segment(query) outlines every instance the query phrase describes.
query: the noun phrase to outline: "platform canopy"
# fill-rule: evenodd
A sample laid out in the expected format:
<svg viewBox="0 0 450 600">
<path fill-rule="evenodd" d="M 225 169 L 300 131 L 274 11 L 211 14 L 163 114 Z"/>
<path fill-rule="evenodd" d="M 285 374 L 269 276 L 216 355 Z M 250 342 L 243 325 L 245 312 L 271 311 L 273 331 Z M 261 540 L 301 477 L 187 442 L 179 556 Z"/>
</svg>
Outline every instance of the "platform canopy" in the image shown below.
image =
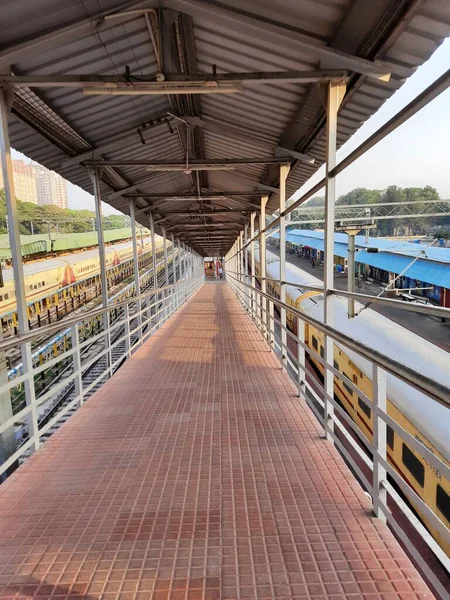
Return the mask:
<svg viewBox="0 0 450 600">
<path fill-rule="evenodd" d="M 110 0 L 33 0 L 15 0 L 2 5 L 0 41 L 0 83 L 9 89 L 11 146 L 92 193 L 92 174 L 95 169 L 101 178 L 102 200 L 127 214 L 131 199 L 135 200 L 137 220 L 146 226 L 151 212 L 159 234 L 163 228 L 204 255 L 224 254 L 249 218 L 251 212 L 259 209 L 261 196 L 268 195 L 268 213 L 278 209 L 279 164 L 290 164 L 287 192 L 292 195 L 325 161 L 325 82 L 346 81 L 346 92 L 339 114 L 338 145 L 342 145 L 431 54 L 450 32 L 447 0 L 283 0 L 167 0 L 145 2 Z"/>
</svg>

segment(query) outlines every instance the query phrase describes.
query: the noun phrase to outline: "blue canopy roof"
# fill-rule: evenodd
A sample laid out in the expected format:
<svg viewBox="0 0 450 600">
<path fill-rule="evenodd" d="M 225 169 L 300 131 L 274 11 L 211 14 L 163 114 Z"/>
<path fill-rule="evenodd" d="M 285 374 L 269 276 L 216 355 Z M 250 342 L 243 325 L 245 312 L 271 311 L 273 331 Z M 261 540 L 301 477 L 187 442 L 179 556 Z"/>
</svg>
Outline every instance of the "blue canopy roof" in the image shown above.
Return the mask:
<svg viewBox="0 0 450 600">
<path fill-rule="evenodd" d="M 364 236 L 356 236 L 357 262 L 398 274 L 404 271 L 404 276 L 434 285 L 450 289 L 450 249 L 444 248 L 428 248 L 421 244 L 376 238 L 370 238 L 367 245 Z M 324 232 L 308 230 L 293 229 L 287 231 L 286 238 L 289 242 L 310 247 L 324 252 Z M 334 245 L 335 255 L 346 259 L 348 254 L 347 248 L 348 236 L 343 233 L 335 233 L 335 241 Z M 379 253 L 369 253 L 364 250 L 368 247 L 378 247 Z M 278 238 L 280 234 L 276 233 L 273 237 Z"/>
</svg>

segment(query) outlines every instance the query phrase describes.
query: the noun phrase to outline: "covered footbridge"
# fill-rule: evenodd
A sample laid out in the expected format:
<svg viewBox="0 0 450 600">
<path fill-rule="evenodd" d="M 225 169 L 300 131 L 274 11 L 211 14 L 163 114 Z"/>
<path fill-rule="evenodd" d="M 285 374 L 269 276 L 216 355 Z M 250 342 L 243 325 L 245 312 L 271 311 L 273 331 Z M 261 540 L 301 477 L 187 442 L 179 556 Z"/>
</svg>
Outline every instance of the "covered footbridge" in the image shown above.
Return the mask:
<svg viewBox="0 0 450 600">
<path fill-rule="evenodd" d="M 402 356 L 387 356 L 371 345 L 345 335 L 334 318 L 333 251 L 335 180 L 338 173 L 449 87 L 450 73 L 445 73 L 340 164 L 336 164 L 336 150 L 425 62 L 449 33 L 448 6 L 444 0 L 342 0 L 338 2 L 199 0 L 128 1 L 104 0 L 13 1 L 1 7 L 0 56 L 0 146 L 14 275 L 19 334 L 0 344 L 1 353 L 19 352 L 22 364 L 11 379 L 2 371 L 0 426 L 2 458 L 0 496 L 0 594 L 1 598 L 192 599 L 448 598 L 448 508 L 450 467 L 445 455 L 424 442 L 390 408 L 391 381 L 427 400 L 427 415 L 438 415 L 437 448 L 445 447 L 442 431 L 450 402 L 449 379 L 402 363 Z M 17 206 L 11 164 L 11 146 L 94 195 L 102 276 L 102 306 L 40 330 L 28 330 Z M 286 215 L 325 185 L 326 190 L 325 289 L 304 292 L 323 295 L 323 318 L 318 320 L 292 303 L 288 291 L 298 287 L 286 277 Z M 101 202 L 130 215 L 134 241 L 135 296 L 113 303 L 106 276 Z M 137 223 L 148 227 L 163 238 L 163 268 L 153 262 L 153 286 L 143 290 L 138 268 Z M 341 382 L 371 415 L 369 436 L 335 398 Z M 393 434 L 411 469 L 424 474 L 427 494 L 403 478 L 388 454 Z M 63 353 L 43 364 L 35 362 L 33 350 L 63 328 L 71 337 Z M 280 233 L 279 280 L 266 278 L 266 233 L 277 226 Z M 224 257 L 226 281 L 204 283 L 202 257 Z M 342 371 L 334 352 L 364 366 L 366 386 Z M 326 177 L 286 209 L 287 200 L 325 163 Z M 50 389 L 41 383 L 58 363 L 59 380 Z M 448 316 L 449 309 L 434 307 L 436 314 Z M 278 211 L 268 228 L 265 217 Z"/>
</svg>

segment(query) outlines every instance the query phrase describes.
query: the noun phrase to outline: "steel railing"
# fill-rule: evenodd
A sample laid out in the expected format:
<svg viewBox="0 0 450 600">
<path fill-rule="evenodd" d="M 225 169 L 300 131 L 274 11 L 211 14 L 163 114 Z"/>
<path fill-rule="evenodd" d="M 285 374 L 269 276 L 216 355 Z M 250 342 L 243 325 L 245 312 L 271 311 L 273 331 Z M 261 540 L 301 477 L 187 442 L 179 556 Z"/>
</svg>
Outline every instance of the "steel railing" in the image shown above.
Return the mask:
<svg viewBox="0 0 450 600">
<path fill-rule="evenodd" d="M 443 477 L 450 481 L 450 467 L 419 440 L 407 431 L 387 413 L 386 373 L 392 375 L 424 394 L 433 402 L 437 402 L 449 409 L 446 417 L 450 420 L 450 389 L 401 363 L 388 357 L 288 304 L 248 283 L 244 274 L 226 270 L 226 279 L 241 303 L 256 324 L 262 335 L 275 352 L 280 361 L 297 383 L 299 397 L 304 398 L 323 428 L 325 437 L 329 438 L 350 465 L 363 487 L 372 498 L 373 510 L 378 517 L 389 524 L 420 568 L 442 598 L 450 597 L 440 580 L 430 567 L 399 521 L 405 520 L 433 552 L 446 570 L 450 573 L 450 558 L 431 535 L 416 514 L 422 514 L 446 543 L 450 545 L 450 531 L 436 513 L 431 509 L 388 461 L 386 451 L 387 430 L 388 426 L 409 446 Z M 306 323 L 324 334 L 324 346 L 327 337 L 344 349 L 349 349 L 372 364 L 373 393 L 371 399 L 347 377 L 332 364 L 326 362 L 324 356 L 306 343 L 303 334 Z M 371 409 L 373 416 L 373 435 L 371 441 L 335 398 L 326 393 L 324 384 L 308 370 L 306 354 L 323 367 L 325 380 L 327 371 L 353 391 Z M 284 310 L 296 320 L 298 336 L 276 318 L 275 310 Z M 283 344 L 282 330 L 286 332 L 287 343 Z M 393 501 L 397 508 L 394 515 L 390 507 Z M 299 287 L 296 283 L 284 282 L 288 285 Z M 313 288 L 320 293 L 324 291 L 319 288 Z M 390 301 L 401 306 L 402 302 Z"/>
<path fill-rule="evenodd" d="M 0 397 L 3 419 L 0 425 L 0 434 L 4 446 L 8 439 L 10 450 L 0 466 L 0 478 L 10 472 L 25 458 L 39 447 L 42 436 L 75 407 L 80 407 L 93 390 L 110 378 L 117 368 L 126 360 L 200 287 L 204 280 L 203 273 L 198 268 L 189 270 L 190 276 L 169 285 L 157 288 L 108 306 L 87 311 L 81 315 L 70 317 L 61 322 L 0 341 L 0 356 L 18 346 L 22 354 L 22 367 L 15 377 L 9 378 L 6 368 L 0 371 Z M 59 355 L 41 364 L 35 365 L 32 360 L 31 343 L 39 337 L 52 335 L 63 330 L 70 330 L 68 346 Z M 64 365 L 64 376 L 56 384 L 38 395 L 36 385 L 37 379 L 60 363 Z M 74 388 L 71 398 L 51 419 L 46 418 L 59 394 Z M 25 406 L 15 411 L 12 402 L 13 391 L 19 387 L 25 388 Z M 12 443 L 11 438 L 22 425 L 26 426 L 26 440 L 15 450 L 11 451 Z M 100 325 L 99 330 L 86 338 L 83 331 L 94 321 Z M 97 366 L 96 378 L 86 376 L 93 366 Z"/>
</svg>

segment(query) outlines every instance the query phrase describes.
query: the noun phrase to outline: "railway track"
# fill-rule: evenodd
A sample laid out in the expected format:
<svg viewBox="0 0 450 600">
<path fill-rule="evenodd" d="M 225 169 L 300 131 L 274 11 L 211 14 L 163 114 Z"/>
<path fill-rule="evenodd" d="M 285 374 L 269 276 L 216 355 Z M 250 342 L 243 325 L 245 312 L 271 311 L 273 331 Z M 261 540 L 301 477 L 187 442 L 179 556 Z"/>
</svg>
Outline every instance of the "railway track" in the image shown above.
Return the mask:
<svg viewBox="0 0 450 600">
<path fill-rule="evenodd" d="M 44 404 L 42 417 L 39 419 L 38 426 L 40 430 L 47 426 L 64 408 L 73 402 L 76 397 L 75 381 L 71 381 L 64 389 Z M 105 382 L 108 378 L 107 372 L 108 368 L 107 357 L 103 355 L 83 371 L 82 378 L 83 389 L 89 390 L 84 394 L 84 401 L 90 398 Z M 125 325 L 117 329 L 111 337 L 110 343 L 112 347 L 111 351 L 112 371 L 116 372 L 125 360 L 124 355 L 126 348 L 126 341 L 115 343 L 124 335 Z M 40 439 L 42 444 L 49 439 L 74 413 L 79 407 L 74 404 L 67 412 L 42 434 Z M 103 349 L 103 340 L 98 340 L 87 346 L 81 356 L 83 361 L 88 362 Z M 22 434 L 18 436 L 18 447 L 25 443 L 29 437 L 24 424 L 21 425 Z M 71 364 L 52 381 L 47 388 L 49 388 L 71 372 Z M 165 285 L 165 273 L 161 272 L 157 277 L 158 287 Z M 137 343 L 139 336 L 137 332 L 131 335 L 130 344 L 132 348 Z M 141 291 L 145 292 L 153 287 L 153 276 Z M 20 464 L 26 460 L 32 452 L 25 452 L 20 459 Z M 173 270 L 171 264 L 169 270 L 169 283 L 173 282 Z M 131 319 L 136 311 L 136 306 L 129 311 Z M 154 312 L 158 311 L 162 303 L 154 307 Z M 137 324 L 130 320 L 130 327 L 134 328 Z M 147 329 L 148 325 L 142 328 L 144 333 Z"/>
</svg>

